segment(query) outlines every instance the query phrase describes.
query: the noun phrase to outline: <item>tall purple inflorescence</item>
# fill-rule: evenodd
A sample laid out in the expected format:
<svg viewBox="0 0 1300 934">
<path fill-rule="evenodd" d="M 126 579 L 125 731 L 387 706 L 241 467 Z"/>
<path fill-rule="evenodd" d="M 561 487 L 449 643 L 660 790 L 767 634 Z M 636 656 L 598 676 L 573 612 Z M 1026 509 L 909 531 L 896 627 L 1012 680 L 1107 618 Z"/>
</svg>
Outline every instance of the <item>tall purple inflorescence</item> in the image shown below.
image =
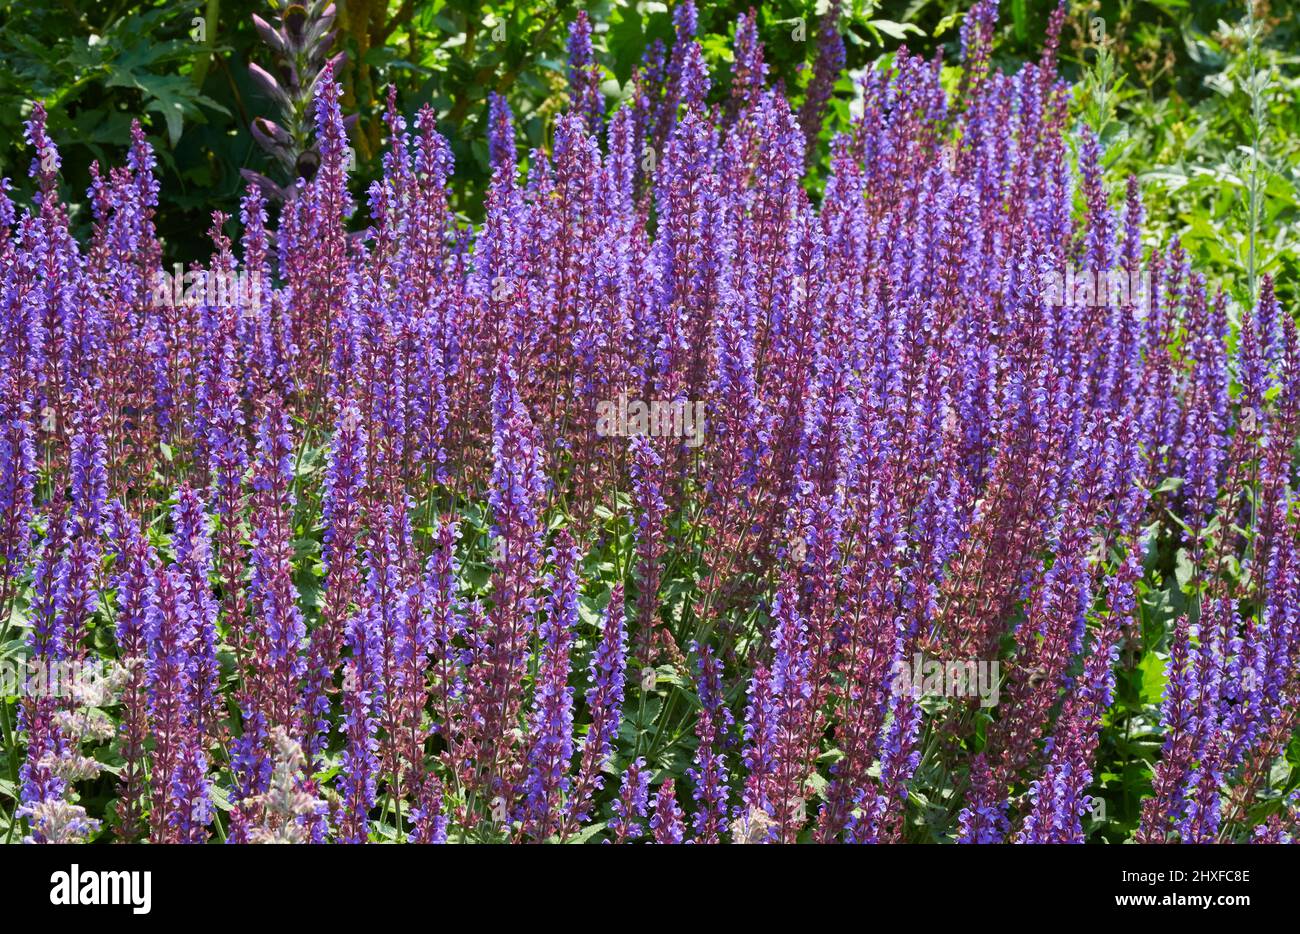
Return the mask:
<svg viewBox="0 0 1300 934">
<path fill-rule="evenodd" d="M 130 121 L 124 165 L 89 164 L 83 204 L 64 202 L 63 161 L 41 103 L 26 118 L 30 204 L 21 210 L 0 178 L 0 669 L 26 671 L 16 706 L 0 702 L 0 759 L 12 770 L 10 837 L 37 842 L 576 841 L 1073 843 L 1115 838 L 1116 771 L 1140 801 L 1136 843 L 1300 840 L 1300 806 L 1283 769 L 1300 725 L 1300 555 L 1295 442 L 1300 433 L 1300 345 L 1289 283 L 1261 274 L 1255 307 L 1236 309 L 1230 287 L 1197 266 L 1202 244 L 1158 243 L 1137 173 L 1116 189 L 1110 136 L 1076 126 L 1070 86 L 1057 71 L 1068 4 L 1047 15 L 1042 55 L 1004 72 L 996 0 L 975 0 L 962 20 L 957 62 L 900 48 L 856 71 L 842 102 L 848 5 L 832 0 L 768 56 L 759 35 L 788 27 L 753 9 L 735 20 L 731 56 L 717 42 L 731 27 L 690 1 L 597 24 L 588 11 L 556 10 L 539 35 L 568 36 L 567 112 L 515 102 L 534 150 L 520 150 L 504 79 L 485 92 L 485 153 L 440 135 L 436 101 L 411 112 L 395 87 L 381 116 L 350 140 L 341 102 L 364 73 L 327 58 L 336 9 L 322 0 L 254 25 L 279 54 L 280 73 L 252 72 L 286 117 L 253 133 L 292 176 L 284 186 L 253 176 L 237 213 L 211 210 L 211 256 L 168 268 L 154 155 L 143 123 Z M 453 178 L 460 151 L 491 172 L 481 213 Z M 1151 754 L 1149 787 L 1124 753 L 1141 726 Z M 622 72 L 632 34 L 649 38 L 638 64 Z M 606 54 L 626 94 L 606 101 Z"/>
</svg>

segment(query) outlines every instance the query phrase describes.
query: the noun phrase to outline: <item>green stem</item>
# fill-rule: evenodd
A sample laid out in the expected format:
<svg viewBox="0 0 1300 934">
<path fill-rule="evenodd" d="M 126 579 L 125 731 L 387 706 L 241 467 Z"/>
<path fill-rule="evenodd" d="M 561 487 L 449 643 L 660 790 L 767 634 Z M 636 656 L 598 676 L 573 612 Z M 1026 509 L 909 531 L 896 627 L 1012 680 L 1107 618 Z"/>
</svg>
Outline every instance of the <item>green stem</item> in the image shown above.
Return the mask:
<svg viewBox="0 0 1300 934">
<path fill-rule="evenodd" d="M 8 702 L 0 699 L 0 724 L 3 728 L 6 760 L 9 766 L 10 780 L 13 785 L 14 802 L 10 810 L 9 825 L 5 841 L 6 845 L 11 842 L 14 830 L 17 823 L 18 793 L 17 746 L 13 736 L 12 727 L 8 713 Z"/>
<path fill-rule="evenodd" d="M 1258 64 L 1258 37 L 1259 27 L 1255 17 L 1254 0 L 1246 0 L 1248 37 L 1248 68 L 1250 85 L 1252 137 L 1248 208 L 1248 247 L 1247 268 L 1249 299 L 1253 307 L 1257 302 L 1257 275 L 1256 244 L 1259 225 L 1259 150 L 1262 140 L 1262 130 L 1265 119 L 1261 89 L 1261 76 Z"/>
<path fill-rule="evenodd" d="M 220 0 L 208 0 L 204 16 L 204 29 L 203 52 L 197 60 L 191 73 L 191 77 L 196 88 L 202 89 L 212 61 L 220 7 Z"/>
</svg>

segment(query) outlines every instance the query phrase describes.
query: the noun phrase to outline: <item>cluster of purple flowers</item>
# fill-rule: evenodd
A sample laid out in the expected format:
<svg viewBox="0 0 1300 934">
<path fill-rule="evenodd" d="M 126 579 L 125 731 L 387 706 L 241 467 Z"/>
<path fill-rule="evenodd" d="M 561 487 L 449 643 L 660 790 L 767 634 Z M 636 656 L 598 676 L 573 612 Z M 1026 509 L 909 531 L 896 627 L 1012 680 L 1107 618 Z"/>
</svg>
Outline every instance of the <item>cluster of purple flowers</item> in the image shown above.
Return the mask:
<svg viewBox="0 0 1300 934">
<path fill-rule="evenodd" d="M 649 839 L 661 843 L 840 841 L 1083 842 L 1095 817 L 1102 719 L 1139 649 L 1168 652 L 1159 755 L 1135 836 L 1151 842 L 1297 838 L 1297 803 L 1270 783 L 1300 717 L 1300 564 L 1293 448 L 1300 422 L 1300 343 L 1266 278 L 1256 306 L 1238 312 L 1191 269 L 1180 245 L 1145 247 L 1137 181 L 1113 207 L 1097 139 L 1070 131 L 1068 91 L 1054 65 L 1064 8 L 1053 15 L 1042 58 L 1006 75 L 989 65 L 997 3 L 979 0 L 964 22 L 960 93 L 945 92 L 944 61 L 900 52 L 859 79 L 860 109 L 832 140 L 817 200 L 802 185 L 845 54 L 830 3 L 802 107 L 769 85 L 754 14 L 738 20 L 731 87 L 713 86 L 689 0 L 675 10 L 675 45 L 649 48 L 623 105 L 609 114 L 585 13 L 570 29 L 571 108 L 521 172 L 508 103 L 490 101 L 492 182 L 481 227 L 463 227 L 450 207 L 451 151 L 426 107 L 408 127 L 390 94 L 384 174 L 365 191 L 369 223 L 354 219 L 339 87 L 327 63 L 312 87 L 318 164 L 282 205 L 274 230 L 257 184 L 244 196 L 239 249 L 215 214 L 208 274 L 244 273 L 262 286 L 180 303 L 155 301 L 154 158 L 138 126 L 126 167 L 92 171 L 90 243 L 74 240 L 41 107 L 29 121 L 36 203 L 19 217 L 0 185 L 0 646 L 20 607 L 30 656 L 72 662 L 101 653 L 121 669 L 110 700 L 116 776 L 85 776 L 75 697 L 23 697 L 19 816 L 35 841 L 103 833 L 124 841 Z M 922 695 L 896 675 L 920 655 L 949 666 L 1001 665 L 1000 699 Z M 706 413 L 691 438 L 659 425 L 632 438 L 597 431 L 597 406 L 628 396 Z M 1150 275 L 1144 305 L 1056 300 L 1045 283 L 1067 269 Z M 1181 592 L 1176 618 L 1154 638 L 1135 624 L 1160 589 Z M 114 786 L 114 818 L 103 827 L 75 803 L 87 780 Z"/>
</svg>

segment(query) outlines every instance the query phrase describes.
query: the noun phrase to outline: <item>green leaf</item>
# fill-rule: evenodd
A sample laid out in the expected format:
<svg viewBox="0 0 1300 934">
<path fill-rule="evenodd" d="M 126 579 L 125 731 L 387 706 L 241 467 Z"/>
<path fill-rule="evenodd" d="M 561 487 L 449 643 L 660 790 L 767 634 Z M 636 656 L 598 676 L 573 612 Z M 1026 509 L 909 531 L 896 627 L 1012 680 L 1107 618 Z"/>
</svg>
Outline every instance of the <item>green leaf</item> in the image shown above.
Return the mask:
<svg viewBox="0 0 1300 934">
<path fill-rule="evenodd" d="M 911 23 L 899 23 L 894 21 L 881 19 L 874 19 L 867 22 L 868 27 L 899 41 L 905 41 L 909 34 L 924 36 L 923 30 Z"/>
<path fill-rule="evenodd" d="M 1195 576 L 1196 569 L 1186 549 L 1179 549 L 1175 557 L 1175 575 L 1177 583 L 1180 589 L 1186 589 Z"/>
<path fill-rule="evenodd" d="M 1012 15 L 1014 31 L 1017 40 L 1023 42 L 1027 39 L 1028 33 L 1028 18 L 1026 8 L 1025 0 L 1013 0 L 1012 7 Z"/>
<path fill-rule="evenodd" d="M 565 843 L 574 844 L 583 844 L 588 842 L 594 837 L 605 830 L 607 826 L 607 822 L 603 821 L 585 827 L 578 833 L 568 838 Z"/>
<path fill-rule="evenodd" d="M 1179 477 L 1168 477 L 1161 482 L 1152 492 L 1156 494 L 1173 492 L 1179 489 L 1185 482 L 1183 478 Z"/>
<path fill-rule="evenodd" d="M 606 46 L 614 62 L 613 71 L 620 84 L 625 84 L 630 78 L 632 72 L 638 64 L 645 45 L 641 16 L 635 6 L 619 7 L 611 14 L 609 31 L 606 37 Z"/>
<path fill-rule="evenodd" d="M 233 806 L 230 800 L 228 790 L 215 783 L 210 786 L 211 797 L 213 804 L 220 810 L 228 812 L 232 810 Z"/>
<path fill-rule="evenodd" d="M 933 38 L 938 38 L 954 27 L 962 18 L 964 14 L 959 11 L 955 11 L 946 15 L 938 22 L 933 33 Z"/>
<path fill-rule="evenodd" d="M 1145 654 L 1137 666 L 1141 676 L 1141 698 L 1144 704 L 1156 705 L 1162 702 L 1165 687 L 1167 683 L 1166 664 L 1160 653 L 1152 651 Z"/>
<path fill-rule="evenodd" d="M 604 600 L 598 601 L 584 594 L 578 597 L 579 618 L 582 623 L 593 628 L 599 629 L 601 624 L 601 612 L 608 600 L 607 594 Z"/>
</svg>

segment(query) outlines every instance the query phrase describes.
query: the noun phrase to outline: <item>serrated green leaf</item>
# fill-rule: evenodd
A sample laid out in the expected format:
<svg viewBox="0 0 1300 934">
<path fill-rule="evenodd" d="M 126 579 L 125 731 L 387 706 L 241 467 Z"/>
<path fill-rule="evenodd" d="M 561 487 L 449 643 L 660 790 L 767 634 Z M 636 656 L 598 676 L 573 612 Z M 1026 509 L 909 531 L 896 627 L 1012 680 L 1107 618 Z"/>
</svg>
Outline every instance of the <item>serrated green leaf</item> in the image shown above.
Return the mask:
<svg viewBox="0 0 1300 934">
<path fill-rule="evenodd" d="M 583 828 L 582 830 L 567 839 L 565 843 L 572 844 L 583 844 L 589 842 L 592 838 L 601 833 L 607 828 L 607 822 L 602 821 Z"/>
</svg>

